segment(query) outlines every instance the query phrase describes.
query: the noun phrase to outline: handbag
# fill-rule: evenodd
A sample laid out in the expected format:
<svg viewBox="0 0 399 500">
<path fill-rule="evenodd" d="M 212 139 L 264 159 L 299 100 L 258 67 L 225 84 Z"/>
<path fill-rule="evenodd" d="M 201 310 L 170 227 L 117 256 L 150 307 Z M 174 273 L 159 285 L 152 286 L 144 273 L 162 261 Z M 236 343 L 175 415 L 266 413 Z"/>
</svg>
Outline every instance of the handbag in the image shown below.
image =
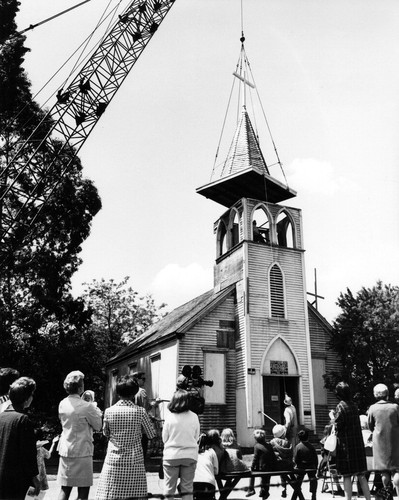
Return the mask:
<svg viewBox="0 0 399 500">
<path fill-rule="evenodd" d="M 324 449 L 330 452 L 334 452 L 336 450 L 337 444 L 337 438 L 336 434 L 335 427 L 333 427 L 331 432 L 329 436 L 326 439 L 324 443 Z"/>
</svg>

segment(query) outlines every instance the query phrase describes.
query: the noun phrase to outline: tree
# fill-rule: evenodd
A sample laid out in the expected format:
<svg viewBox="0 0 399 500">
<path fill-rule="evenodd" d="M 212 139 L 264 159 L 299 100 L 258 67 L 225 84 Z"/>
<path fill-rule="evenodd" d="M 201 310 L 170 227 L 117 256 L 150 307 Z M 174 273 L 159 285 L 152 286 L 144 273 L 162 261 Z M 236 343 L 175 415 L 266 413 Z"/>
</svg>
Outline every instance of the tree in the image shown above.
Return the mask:
<svg viewBox="0 0 399 500">
<path fill-rule="evenodd" d="M 106 363 L 112 355 L 148 329 L 153 323 L 164 315 L 162 311 L 166 304 L 157 307 L 151 295 L 140 296 L 138 292 L 128 285 L 129 277 L 126 277 L 119 283 L 112 279 L 108 281 L 101 279 L 100 281 L 94 280 L 90 283 L 85 283 L 85 288 L 82 297 L 91 316 L 91 322 L 86 336 L 88 340 L 90 361 L 89 367 L 91 380 L 101 399 L 103 394 L 106 374 L 105 367 Z"/>
<path fill-rule="evenodd" d="M 81 161 L 76 157 L 68 169 L 67 175 L 63 175 L 63 158 L 45 179 L 55 189 L 36 220 L 32 231 L 25 226 L 24 218 L 17 219 L 17 228 L 1 243 L 0 254 L 8 257 L 0 268 L 0 366 L 15 366 L 23 374 L 32 376 L 38 382 L 34 405 L 53 411 L 63 393 L 62 380 L 69 369 L 82 368 L 87 359 L 84 358 L 87 328 L 90 322 L 90 312 L 86 310 L 84 300 L 72 298 L 70 280 L 80 263 L 81 244 L 89 236 L 92 220 L 101 207 L 101 202 L 96 189 L 91 181 L 83 178 Z M 30 49 L 24 47 L 25 37 L 16 34 L 15 16 L 18 10 L 19 2 L 15 0 L 4 0 L 0 5 L 0 189 L 3 196 L 0 208 L 0 225 L 4 224 L 5 216 L 16 216 L 22 205 L 25 192 L 31 187 L 33 179 L 38 169 L 45 169 L 50 155 L 43 149 L 31 164 L 31 169 L 19 173 L 17 165 L 7 168 L 20 143 L 29 139 L 32 152 L 35 144 L 46 132 L 51 124 L 51 118 L 44 118 L 45 114 L 32 98 L 29 81 L 22 66 L 25 54 Z M 7 188 L 12 180 L 17 180 L 17 189 L 8 193 Z M 67 146 L 64 150 L 64 159 L 74 153 Z M 61 141 L 55 139 L 54 146 L 61 146 Z"/>
<path fill-rule="evenodd" d="M 333 332 L 329 346 L 337 352 L 342 364 L 342 372 L 332 372 L 326 374 L 326 384 L 331 390 L 339 380 L 345 380 L 351 383 L 355 392 L 355 397 L 362 411 L 366 410 L 369 404 L 373 403 L 373 386 L 382 382 L 392 388 L 399 380 L 399 287 L 384 284 L 379 280 L 376 285 L 371 288 L 362 288 L 355 296 L 348 288 L 346 293 L 341 293 L 337 302 L 342 311 L 333 324 Z"/>
</svg>

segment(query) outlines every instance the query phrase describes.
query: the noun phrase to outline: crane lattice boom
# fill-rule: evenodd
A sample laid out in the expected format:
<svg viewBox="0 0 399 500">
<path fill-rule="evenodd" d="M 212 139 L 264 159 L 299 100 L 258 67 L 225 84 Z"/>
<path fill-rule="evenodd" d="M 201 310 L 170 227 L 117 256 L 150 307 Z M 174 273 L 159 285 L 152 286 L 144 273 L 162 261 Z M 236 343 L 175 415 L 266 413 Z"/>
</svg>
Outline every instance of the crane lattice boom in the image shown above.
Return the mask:
<svg viewBox="0 0 399 500">
<path fill-rule="evenodd" d="M 41 210 L 63 176 L 68 174 L 68 168 L 74 160 L 80 149 L 133 66 L 176 0 L 133 0 L 118 19 L 114 25 L 99 43 L 90 58 L 68 87 L 59 91 L 57 95 L 57 102 L 48 113 L 52 123 L 46 135 L 39 140 L 37 130 L 21 145 L 13 159 L 2 170 L 0 176 L 0 205 L 2 209 L 0 229 L 0 245 L 4 249 L 17 233 L 29 231 Z M 14 200 L 13 204 L 5 203 L 6 198 Z M 25 181 L 29 173 L 29 184 Z"/>
</svg>

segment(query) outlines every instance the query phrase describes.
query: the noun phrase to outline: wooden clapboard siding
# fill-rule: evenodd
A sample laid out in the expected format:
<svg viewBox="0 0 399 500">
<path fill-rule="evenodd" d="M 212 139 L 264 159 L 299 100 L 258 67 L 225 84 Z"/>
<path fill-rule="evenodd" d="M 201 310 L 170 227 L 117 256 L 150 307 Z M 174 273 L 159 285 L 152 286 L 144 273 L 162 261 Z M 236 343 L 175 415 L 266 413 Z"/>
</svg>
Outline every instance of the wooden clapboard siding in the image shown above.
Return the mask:
<svg viewBox="0 0 399 500">
<path fill-rule="evenodd" d="M 282 336 L 296 355 L 299 366 L 298 370 L 301 376 L 302 390 L 302 409 L 308 413 L 312 410 L 310 387 L 310 376 L 308 350 L 306 303 L 304 285 L 302 250 L 279 247 L 271 247 L 248 242 L 248 270 L 249 282 L 251 353 L 250 365 L 262 372 L 263 367 L 261 365 L 264 354 L 271 341 L 278 335 Z M 269 269 L 274 263 L 278 263 L 282 272 L 284 281 L 285 307 L 285 319 L 270 318 L 271 313 L 269 309 Z M 311 424 L 309 418 L 305 418 L 305 423 Z"/>
<path fill-rule="evenodd" d="M 220 320 L 235 321 L 235 299 L 234 294 L 230 294 L 226 299 L 201 320 L 192 327 L 183 337 L 179 342 L 179 373 L 184 365 L 199 365 L 202 369 L 204 365 L 204 359 L 203 348 L 212 348 L 217 349 L 217 336 L 216 332 L 220 329 Z M 217 428 L 229 426 L 235 426 L 236 410 L 235 398 L 236 384 L 236 358 L 235 349 L 230 349 L 226 355 L 226 403 L 218 405 L 217 404 L 207 405 L 204 413 L 200 418 L 202 429 Z"/>
<path fill-rule="evenodd" d="M 324 359 L 326 371 L 340 371 L 342 367 L 336 352 L 329 348 L 329 342 L 332 331 L 332 327 L 327 321 L 313 306 L 309 304 L 308 308 L 312 358 Z M 325 426 L 329 421 L 328 412 L 336 407 L 337 401 L 334 392 L 326 389 L 325 388 L 327 405 L 317 405 L 316 410 L 317 423 L 316 428 L 318 436 L 321 436 Z M 324 380 L 314 380 L 314 384 L 322 384 L 324 388 Z"/>
<path fill-rule="evenodd" d="M 236 344 L 236 362 L 237 368 L 236 383 L 237 389 L 241 389 L 245 387 L 246 357 L 246 348 L 245 325 L 245 318 L 244 314 L 245 308 L 245 301 L 246 299 L 243 288 L 244 283 L 241 281 L 236 284 L 236 327 L 237 331 Z"/>
</svg>

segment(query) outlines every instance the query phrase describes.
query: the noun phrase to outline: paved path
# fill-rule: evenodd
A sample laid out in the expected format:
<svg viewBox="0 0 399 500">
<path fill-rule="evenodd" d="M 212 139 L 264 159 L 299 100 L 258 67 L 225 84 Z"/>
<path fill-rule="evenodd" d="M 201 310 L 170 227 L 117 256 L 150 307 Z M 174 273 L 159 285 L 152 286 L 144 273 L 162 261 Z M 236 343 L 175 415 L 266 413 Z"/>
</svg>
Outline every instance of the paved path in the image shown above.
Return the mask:
<svg viewBox="0 0 399 500">
<path fill-rule="evenodd" d="M 147 473 L 148 491 L 154 494 L 162 494 L 162 486 L 163 481 L 160 480 L 157 473 Z M 57 500 L 59 489 L 55 476 L 49 476 L 49 485 L 50 489 L 46 492 L 45 500 Z M 271 484 L 269 500 L 281 500 L 281 487 L 276 485 L 278 482 L 278 478 L 273 478 Z M 317 500 L 333 500 L 331 493 L 321 493 L 322 480 L 319 480 L 317 496 Z M 239 499 L 246 500 L 245 495 L 245 491 L 234 491 L 229 495 L 229 500 L 237 500 Z M 96 472 L 94 475 L 94 484 L 90 491 L 90 499 L 94 499 L 99 476 Z M 308 500 L 312 497 L 310 496 L 308 483 L 304 483 L 302 489 L 305 499 Z M 245 488 L 247 485 L 246 480 L 242 480 L 238 485 L 238 488 Z M 258 492 L 260 488 L 256 488 L 256 495 L 249 497 L 253 500 L 259 500 Z M 76 488 L 74 488 L 70 498 L 70 500 L 76 500 Z M 288 487 L 287 491 L 289 500 L 291 495 L 292 490 Z M 357 496 L 356 486 L 354 486 L 354 495 Z M 335 496 L 336 500 L 339 500 L 343 497 Z M 258 479 L 255 484 L 258 485 L 259 481 Z M 274 484 L 277 486 L 272 486 Z"/>
</svg>

